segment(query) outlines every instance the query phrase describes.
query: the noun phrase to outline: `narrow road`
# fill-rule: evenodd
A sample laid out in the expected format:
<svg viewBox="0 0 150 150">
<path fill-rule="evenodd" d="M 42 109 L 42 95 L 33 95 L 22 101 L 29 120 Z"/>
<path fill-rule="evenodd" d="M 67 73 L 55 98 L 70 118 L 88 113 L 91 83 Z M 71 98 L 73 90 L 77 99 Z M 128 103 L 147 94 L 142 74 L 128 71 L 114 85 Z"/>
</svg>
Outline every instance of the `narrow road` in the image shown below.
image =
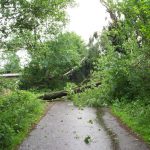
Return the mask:
<svg viewBox="0 0 150 150">
<path fill-rule="evenodd" d="M 42 118 L 42 119 L 33 131 L 29 135 L 21 145 L 20 144 L 19 150 L 118 150 L 150 150 L 146 145 L 135 138 L 124 130 L 117 122 L 108 112 L 104 113 L 101 119 L 97 119 L 97 110 L 93 108 L 88 108 L 80 109 L 76 107 L 70 102 L 58 102 L 53 104 L 53 105 L 49 110 L 45 117 Z M 90 142 L 85 142 L 85 139 Z M 109 129 L 113 129 L 110 132 Z M 109 125 L 107 128 L 107 123 Z"/>
</svg>

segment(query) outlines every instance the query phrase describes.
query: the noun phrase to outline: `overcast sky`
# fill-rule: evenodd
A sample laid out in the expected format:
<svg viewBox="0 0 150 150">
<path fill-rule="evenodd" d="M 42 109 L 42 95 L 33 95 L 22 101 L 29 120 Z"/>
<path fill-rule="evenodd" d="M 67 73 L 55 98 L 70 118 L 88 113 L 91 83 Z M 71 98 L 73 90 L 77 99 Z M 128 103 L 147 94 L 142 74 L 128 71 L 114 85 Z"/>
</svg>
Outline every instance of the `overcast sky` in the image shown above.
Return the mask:
<svg viewBox="0 0 150 150">
<path fill-rule="evenodd" d="M 96 31 L 101 31 L 103 27 L 104 26 L 108 24 L 108 20 L 106 20 L 106 17 L 109 18 L 105 8 L 100 2 L 100 0 L 76 0 L 76 1 L 78 4 L 79 5 L 74 8 L 69 8 L 67 11 L 70 17 L 70 22 L 67 28 L 69 31 L 73 31 L 80 35 L 86 41 L 88 41 L 89 37 Z"/>
</svg>

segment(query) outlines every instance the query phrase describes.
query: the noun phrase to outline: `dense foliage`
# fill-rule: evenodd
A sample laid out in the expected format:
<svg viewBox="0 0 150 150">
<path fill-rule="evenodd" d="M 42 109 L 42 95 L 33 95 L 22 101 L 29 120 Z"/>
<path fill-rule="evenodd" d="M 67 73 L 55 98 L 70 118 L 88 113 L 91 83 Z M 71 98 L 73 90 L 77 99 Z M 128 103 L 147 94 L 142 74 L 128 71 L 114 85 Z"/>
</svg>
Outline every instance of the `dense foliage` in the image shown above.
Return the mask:
<svg viewBox="0 0 150 150">
<path fill-rule="evenodd" d="M 8 53 L 3 53 L 1 58 L 0 59 L 0 64 L 4 63 L 4 65 L 0 68 L 0 72 L 3 73 L 17 73 L 21 71 L 20 59 L 19 58 L 15 52 L 6 52 Z"/>
<path fill-rule="evenodd" d="M 94 69 L 96 70 L 93 74 L 93 80 L 100 80 L 102 84 L 100 88 L 100 92 L 99 99 L 100 100 L 104 99 L 110 102 L 116 99 L 120 99 L 123 97 L 131 101 L 137 99 L 135 98 L 141 97 L 147 101 L 148 99 L 144 97 L 149 97 L 150 91 L 150 63 L 149 59 L 150 53 L 149 49 L 150 45 L 149 38 L 149 30 L 147 26 L 150 21 L 150 14 L 148 5 L 149 1 L 130 1 L 126 0 L 121 2 L 106 1 L 102 1 L 107 8 L 112 20 L 108 27 L 104 29 L 98 41 L 101 46 L 99 50 L 101 52 L 98 60 L 97 67 Z"/>
<path fill-rule="evenodd" d="M 140 1 L 136 2 L 132 1 L 124 1 L 116 4 L 116 8 L 120 14 L 124 15 L 124 19 L 119 18 L 111 24 L 103 33 L 101 37 L 102 48 L 106 51 L 105 55 L 100 58 L 99 63 L 100 73 L 104 87 L 106 88 L 108 99 L 119 99 L 122 97 L 126 97 L 127 99 L 134 100 L 139 96 L 143 97 L 148 96 L 149 98 L 150 88 L 150 71 L 149 64 L 150 66 L 149 58 L 150 54 L 149 47 L 150 46 L 149 41 L 149 32 L 144 31 L 149 29 L 147 29 L 147 25 L 150 20 L 148 19 L 150 16 L 149 10 L 147 6 L 147 1 L 142 2 L 142 6 Z M 146 12 L 144 19 L 143 17 L 143 13 L 141 13 L 142 10 Z M 132 15 L 133 16 L 139 16 L 134 18 L 132 17 L 128 17 Z M 129 9 L 132 5 L 134 9 Z M 135 9 L 133 13 L 132 11 Z"/>
<path fill-rule="evenodd" d="M 13 149 L 16 145 L 20 143 L 21 141 L 25 136 L 28 132 L 29 128 L 31 128 L 31 125 L 37 121 L 37 119 L 39 119 L 41 114 L 42 114 L 44 103 L 37 99 L 35 95 L 34 95 L 29 92 L 21 91 L 17 91 L 8 95 L 0 97 L 0 143 L 0 149 L 4 150 L 8 150 Z"/>
<path fill-rule="evenodd" d="M 18 88 L 18 84 L 19 80 L 17 79 L 6 79 L 2 77 L 0 77 L 0 95 L 4 95 L 3 94 L 5 95 L 6 92 L 6 94 L 9 93 L 11 91 L 13 91 L 17 89 Z"/>
<path fill-rule="evenodd" d="M 69 5 L 73 4 L 73 0 L 0 0 L 0 37 L 1 47 L 7 56 L 8 53 L 7 62 L 4 68 L 6 72 L 18 72 L 20 69 L 18 57 L 11 50 L 17 51 L 20 49 L 26 49 L 31 59 L 30 63 L 24 68 L 19 86 L 23 89 L 36 88 L 50 88 L 52 89 L 59 88 L 59 84 L 69 92 L 69 96 L 77 106 L 112 106 L 114 114 L 118 115 L 126 123 L 136 132 L 140 134 L 146 141 L 150 142 L 150 123 L 149 119 L 150 111 L 150 39 L 150 31 L 149 27 L 150 23 L 150 0 L 100 0 L 107 10 L 110 15 L 111 21 L 108 26 L 103 29 L 101 35 L 95 32 L 88 45 L 88 50 L 80 37 L 74 33 L 70 32 L 63 33 L 62 29 L 65 25 L 67 21 L 65 10 Z M 41 114 L 44 105 L 34 95 L 29 92 L 17 91 L 19 81 L 0 78 L 0 145 L 0 149 L 10 149 L 20 142 L 22 138 L 30 127 Z M 73 88 L 77 85 L 67 82 L 65 74 L 69 76 L 70 80 L 75 79 L 80 82 L 84 80 L 83 85 L 90 80 L 89 84 L 94 86 L 90 89 L 85 89 L 83 93 L 74 94 Z M 100 87 L 94 87 L 95 82 L 101 82 Z M 86 81 L 84 77 L 90 77 Z"/>
<path fill-rule="evenodd" d="M 132 129 L 141 135 L 148 143 L 150 138 L 149 133 L 149 127 L 150 123 L 149 119 L 150 97 L 150 45 L 150 31 L 149 27 L 150 21 L 150 8 L 149 10 L 150 1 L 148 0 L 139 1 L 131 0 L 116 1 L 110 0 L 100 0 L 104 5 L 109 13 L 112 20 L 108 26 L 104 28 L 96 43 L 93 47 L 96 48 L 96 45 L 100 45 L 100 47 L 97 47 L 97 51 L 99 51 L 99 55 L 98 62 L 95 68 L 93 75 L 92 82 L 101 81 L 101 85 L 99 88 L 91 89 L 86 90 L 84 93 L 77 94 L 72 96 L 74 102 L 78 105 L 100 106 L 104 106 L 114 104 L 114 110 L 115 114 L 121 117 L 123 121 L 129 125 Z"/>
<path fill-rule="evenodd" d="M 17 47 L 21 48 L 25 47 L 28 49 L 33 49 L 36 44 L 36 42 L 54 37 L 62 28 L 66 22 L 67 21 L 66 12 L 67 11 L 65 11 L 67 7 L 73 4 L 73 0 L 41 0 L 1 0 L 0 3 L 0 13 L 1 15 L 0 20 L 0 24 L 1 28 L 0 33 L 1 47 L 5 49 L 9 49 L 11 50 L 14 46 L 15 48 L 13 49 L 17 50 L 16 46 Z M 8 43 L 12 40 L 11 44 Z"/>
<path fill-rule="evenodd" d="M 86 52 L 86 48 L 84 43 L 79 36 L 72 32 L 71 33 L 67 32 L 67 33 L 60 34 L 56 39 L 49 41 L 46 42 L 38 45 L 37 50 L 32 56 L 32 60 L 29 64 L 24 70 L 22 81 L 22 85 L 20 85 L 24 88 L 28 88 L 42 86 L 54 87 L 55 81 L 60 83 L 62 79 L 64 74 L 75 66 L 79 65 Z M 59 81 L 56 80 L 60 79 L 59 80 Z"/>
</svg>

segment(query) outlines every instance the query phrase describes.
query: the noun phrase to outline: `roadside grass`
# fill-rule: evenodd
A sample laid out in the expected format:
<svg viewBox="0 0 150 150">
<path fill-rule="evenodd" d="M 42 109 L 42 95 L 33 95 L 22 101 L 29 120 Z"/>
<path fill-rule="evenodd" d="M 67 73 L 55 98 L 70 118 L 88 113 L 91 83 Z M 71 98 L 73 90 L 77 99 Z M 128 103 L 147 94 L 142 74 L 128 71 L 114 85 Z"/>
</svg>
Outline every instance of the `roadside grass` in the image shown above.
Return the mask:
<svg viewBox="0 0 150 150">
<path fill-rule="evenodd" d="M 113 104 L 112 109 L 113 113 L 120 118 L 122 122 L 126 124 L 131 130 L 139 135 L 140 138 L 141 136 L 144 140 L 146 142 L 150 144 L 150 104 L 144 102 L 146 101 L 138 100 L 137 101 L 129 102 L 118 102 Z"/>
<path fill-rule="evenodd" d="M 45 109 L 46 103 L 42 102 L 41 100 L 37 99 L 36 95 L 32 94 L 31 92 L 23 91 L 15 91 L 8 95 L 4 96 L 0 96 L 0 150 L 13 150 L 19 144 L 20 144 L 32 127 L 41 117 Z"/>
</svg>

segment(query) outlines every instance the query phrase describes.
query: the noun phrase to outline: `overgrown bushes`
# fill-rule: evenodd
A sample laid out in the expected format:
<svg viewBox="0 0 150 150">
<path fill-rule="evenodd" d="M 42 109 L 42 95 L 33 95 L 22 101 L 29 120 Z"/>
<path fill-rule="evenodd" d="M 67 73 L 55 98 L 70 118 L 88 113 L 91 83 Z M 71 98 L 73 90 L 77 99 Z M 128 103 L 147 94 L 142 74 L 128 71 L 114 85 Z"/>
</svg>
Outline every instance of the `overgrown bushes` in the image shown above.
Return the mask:
<svg viewBox="0 0 150 150">
<path fill-rule="evenodd" d="M 0 149 L 5 150 L 9 150 L 13 149 L 16 145 L 20 143 L 28 132 L 31 127 L 31 125 L 37 121 L 42 113 L 44 109 L 44 103 L 37 99 L 35 95 L 31 94 L 30 92 L 20 91 L 16 91 L 14 92 L 13 92 L 9 95 L 1 97 L 0 98 Z"/>
</svg>

